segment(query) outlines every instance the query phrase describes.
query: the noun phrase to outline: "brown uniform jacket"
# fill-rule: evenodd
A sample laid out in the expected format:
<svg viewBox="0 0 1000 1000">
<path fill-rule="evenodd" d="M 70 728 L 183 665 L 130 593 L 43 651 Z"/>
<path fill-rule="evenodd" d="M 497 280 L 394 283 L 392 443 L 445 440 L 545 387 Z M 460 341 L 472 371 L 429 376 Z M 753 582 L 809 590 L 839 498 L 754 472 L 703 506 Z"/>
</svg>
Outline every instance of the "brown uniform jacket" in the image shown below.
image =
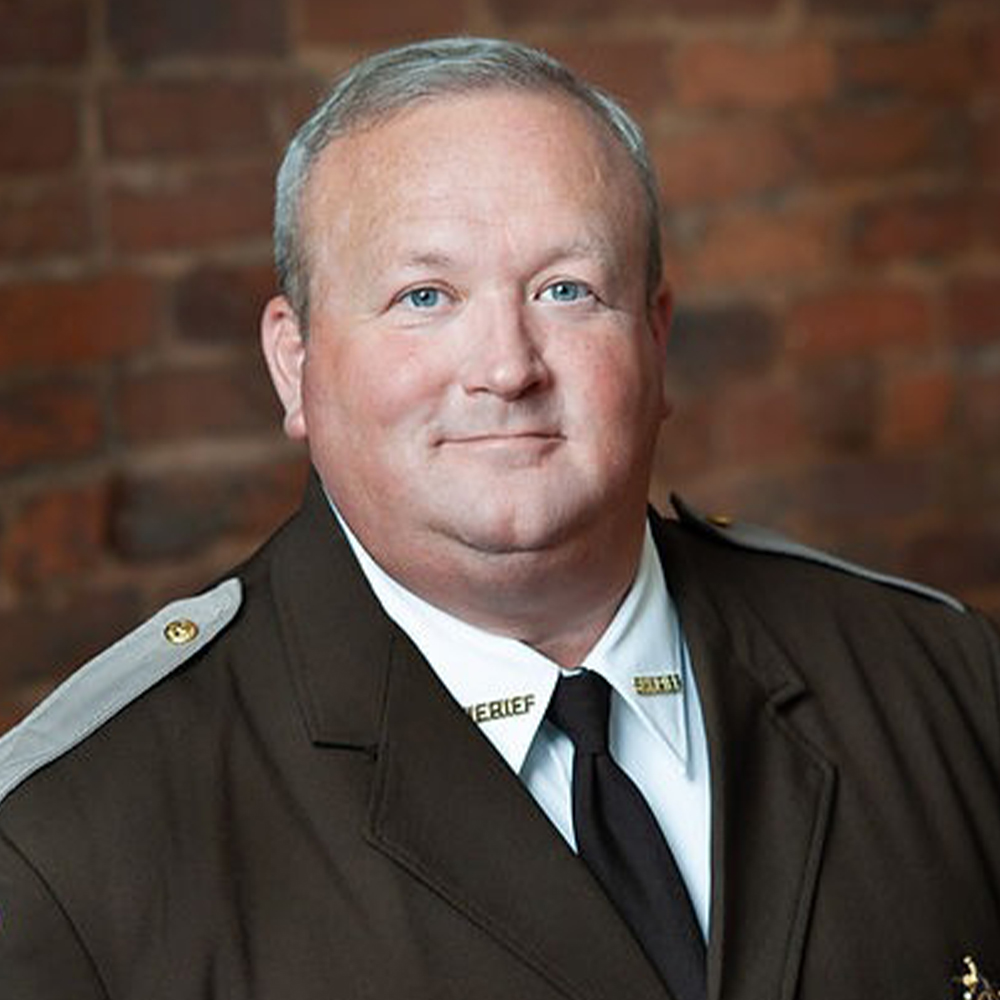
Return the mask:
<svg viewBox="0 0 1000 1000">
<path fill-rule="evenodd" d="M 302 511 L 238 573 L 244 597 L 231 622 L 152 687 L 83 727 L 55 761 L 27 766 L 0 808 L 0 1000 L 398 1000 L 665 1000 L 667 994 L 595 883 L 514 776 L 372 597 L 314 481 Z M 949 1000 L 966 953 L 1000 980 L 1000 648 L 995 631 L 972 612 L 804 559 L 745 551 L 695 523 L 653 521 L 656 541 L 693 659 L 709 736 L 713 807 L 709 997 L 730 1000 Z"/>
</svg>

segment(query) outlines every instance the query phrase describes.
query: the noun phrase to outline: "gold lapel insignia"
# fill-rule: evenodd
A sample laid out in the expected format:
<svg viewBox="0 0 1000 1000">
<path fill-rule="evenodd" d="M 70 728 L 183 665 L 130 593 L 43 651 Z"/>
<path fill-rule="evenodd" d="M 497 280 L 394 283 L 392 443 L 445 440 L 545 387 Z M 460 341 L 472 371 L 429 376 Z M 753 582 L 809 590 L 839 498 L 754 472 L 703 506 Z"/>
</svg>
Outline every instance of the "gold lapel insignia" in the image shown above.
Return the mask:
<svg viewBox="0 0 1000 1000">
<path fill-rule="evenodd" d="M 966 970 L 959 980 L 963 988 L 962 1000 L 1000 1000 L 1000 993 L 981 973 L 974 959 L 970 956 L 965 956 L 963 960 Z"/>
<path fill-rule="evenodd" d="M 514 716 L 524 715 L 530 712 L 536 701 L 535 694 L 527 693 L 476 704 L 464 707 L 466 714 L 476 722 L 480 724 Z"/>
<path fill-rule="evenodd" d="M 682 690 L 682 679 L 680 673 L 669 673 L 661 675 L 646 675 L 633 677 L 633 687 L 637 694 L 644 696 L 667 694 L 679 694 Z"/>
</svg>

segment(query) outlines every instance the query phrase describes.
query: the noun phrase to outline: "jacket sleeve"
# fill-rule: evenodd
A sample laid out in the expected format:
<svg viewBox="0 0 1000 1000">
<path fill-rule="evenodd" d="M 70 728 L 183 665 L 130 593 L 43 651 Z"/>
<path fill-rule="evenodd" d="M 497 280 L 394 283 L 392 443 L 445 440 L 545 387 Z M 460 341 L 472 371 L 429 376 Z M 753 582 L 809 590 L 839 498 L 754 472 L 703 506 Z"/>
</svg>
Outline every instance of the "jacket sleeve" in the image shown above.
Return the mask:
<svg viewBox="0 0 1000 1000">
<path fill-rule="evenodd" d="M 68 917 L 39 876 L 11 843 L 0 834 L 0 1000 L 65 1000 L 68 996 L 78 1000 L 110 1000 L 110 996 L 101 982 L 96 969 Z"/>
</svg>

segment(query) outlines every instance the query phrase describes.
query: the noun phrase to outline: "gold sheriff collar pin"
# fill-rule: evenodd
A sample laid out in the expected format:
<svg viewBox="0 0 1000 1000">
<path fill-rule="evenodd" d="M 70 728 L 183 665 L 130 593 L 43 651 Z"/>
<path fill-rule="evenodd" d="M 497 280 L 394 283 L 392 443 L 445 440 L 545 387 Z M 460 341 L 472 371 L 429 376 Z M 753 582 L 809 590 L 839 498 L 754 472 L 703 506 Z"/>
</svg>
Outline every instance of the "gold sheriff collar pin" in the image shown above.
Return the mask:
<svg viewBox="0 0 1000 1000">
<path fill-rule="evenodd" d="M 683 689 L 681 675 L 677 672 L 657 675 L 640 675 L 633 677 L 633 686 L 636 693 L 642 696 L 647 696 L 668 694 L 672 695 L 681 693 Z"/>
</svg>

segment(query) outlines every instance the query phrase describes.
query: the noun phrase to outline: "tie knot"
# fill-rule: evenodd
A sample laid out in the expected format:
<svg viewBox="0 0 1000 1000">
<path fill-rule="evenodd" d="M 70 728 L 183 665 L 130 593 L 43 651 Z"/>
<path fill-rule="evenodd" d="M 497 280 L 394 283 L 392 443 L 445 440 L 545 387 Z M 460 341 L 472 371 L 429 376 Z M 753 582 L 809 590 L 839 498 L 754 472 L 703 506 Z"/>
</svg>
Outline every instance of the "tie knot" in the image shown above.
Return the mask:
<svg viewBox="0 0 1000 1000">
<path fill-rule="evenodd" d="M 608 724 L 610 701 L 610 687 L 601 675 L 588 670 L 578 674 L 560 676 L 547 711 L 548 718 L 571 739 L 578 753 L 608 753 Z"/>
</svg>

